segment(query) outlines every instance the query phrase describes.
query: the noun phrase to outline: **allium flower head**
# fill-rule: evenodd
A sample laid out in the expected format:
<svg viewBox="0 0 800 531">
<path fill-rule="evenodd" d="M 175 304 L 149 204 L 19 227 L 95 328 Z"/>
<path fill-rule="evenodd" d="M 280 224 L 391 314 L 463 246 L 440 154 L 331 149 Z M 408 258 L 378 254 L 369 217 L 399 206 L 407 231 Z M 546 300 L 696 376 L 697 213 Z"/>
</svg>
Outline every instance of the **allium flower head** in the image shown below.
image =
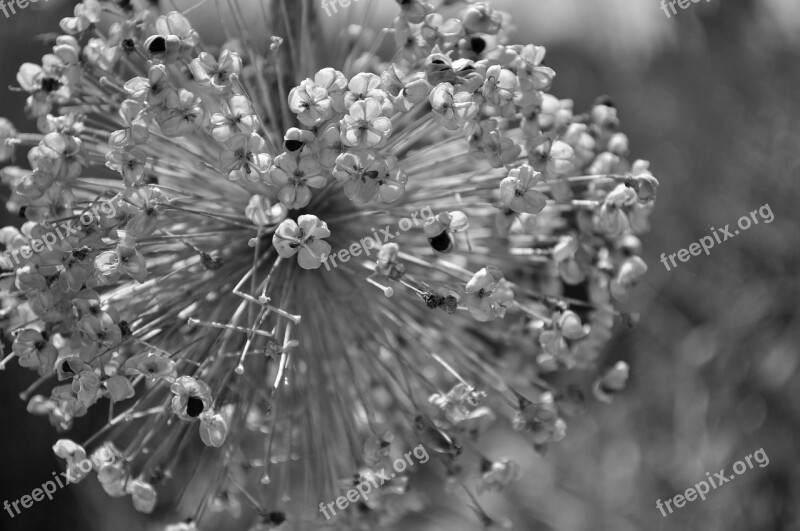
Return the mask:
<svg viewBox="0 0 800 531">
<path fill-rule="evenodd" d="M 147 514 L 174 498 L 172 530 L 219 529 L 228 514 L 252 517 L 253 529 L 375 529 L 423 509 L 428 498 L 413 474 L 424 465 L 465 490 L 471 507 L 485 529 L 511 529 L 510 521 L 487 515 L 472 491 L 498 490 L 517 478 L 520 467 L 476 442 L 494 423 L 510 424 L 540 452 L 566 435 L 564 391 L 552 373 L 566 369 L 594 372 L 596 397 L 605 401 L 625 385 L 627 364 L 602 372 L 597 361 L 625 298 L 648 269 L 638 254 L 658 185 L 645 161 L 630 163 L 616 108 L 604 99 L 582 114 L 548 91 L 557 81 L 541 46 L 514 43 L 506 15 L 485 2 L 401 0 L 392 27 L 369 38 L 367 27 L 351 26 L 336 46 L 323 45 L 313 1 L 275 0 L 263 3 L 263 20 L 244 20 L 244 1 L 219 4 L 224 27 L 235 34 L 221 46 L 194 31 L 190 13 L 156 13 L 142 3 L 83 1 L 61 25 L 62 34 L 40 64 L 21 64 L 17 79 L 38 132 L 24 133 L 0 117 L 0 163 L 26 156 L 31 168 L 4 167 L 0 177 L 13 190 L 6 207 L 25 218 L 22 228 L 1 228 L 3 326 L 13 343 L 0 368 L 13 361 L 37 373 L 38 379 L 25 394 L 30 413 L 47 416 L 59 430 L 68 430 L 90 411 L 112 411 L 108 423 L 86 446 L 118 443 L 119 459 L 98 468 L 97 478 L 109 496 L 130 496 L 134 508 Z M 319 502 L 336 499 L 355 478 L 377 478 L 390 460 L 415 446 L 439 458 L 405 471 L 388 487 L 327 523 L 317 509 Z M 72 468 L 87 450 L 64 438 L 53 448 Z"/>
</svg>

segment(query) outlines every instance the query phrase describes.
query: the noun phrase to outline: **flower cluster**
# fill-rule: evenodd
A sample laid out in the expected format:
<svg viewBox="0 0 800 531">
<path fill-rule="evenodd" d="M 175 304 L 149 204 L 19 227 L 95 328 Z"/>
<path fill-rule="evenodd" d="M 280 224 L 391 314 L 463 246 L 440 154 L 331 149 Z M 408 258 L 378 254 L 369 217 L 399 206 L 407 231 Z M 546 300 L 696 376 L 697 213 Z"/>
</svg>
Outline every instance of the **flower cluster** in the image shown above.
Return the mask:
<svg viewBox="0 0 800 531">
<path fill-rule="evenodd" d="M 35 254 L 3 277 L 3 328 L 13 334 L 12 350 L 0 367 L 14 358 L 41 376 L 25 393 L 31 413 L 47 416 L 58 430 L 66 430 L 104 400 L 116 412 L 101 433 L 107 441 L 127 441 L 118 460 L 99 469 L 98 479 L 109 496 L 130 495 L 137 510 L 152 512 L 172 476 L 187 473 L 179 456 L 198 439 L 208 447 L 207 466 L 195 469 L 210 484 L 189 519 L 167 529 L 198 529 L 218 511 L 239 514 L 244 503 L 259 515 L 252 529 L 275 529 L 300 520 L 311 529 L 317 501 L 336 498 L 344 478 L 374 475 L 389 456 L 393 441 L 421 442 L 440 456 L 447 485 L 461 485 L 486 529 L 507 529 L 509 523 L 486 515 L 471 490 L 500 490 L 519 476 L 519 466 L 505 458 L 484 456 L 474 441 L 501 418 L 526 435 L 538 451 L 563 437 L 574 397 L 552 375 L 567 368 L 595 374 L 594 395 L 604 402 L 625 386 L 627 364 L 603 371 L 598 360 L 629 292 L 646 271 L 638 235 L 646 231 L 658 184 L 645 161 L 631 161 L 613 102 L 603 97 L 583 114 L 550 93 L 556 73 L 545 64 L 545 47 L 511 44 L 509 17 L 484 2 L 448 1 L 438 10 L 423 0 L 398 0 L 400 14 L 379 37 L 366 28 L 346 34 L 348 55 L 330 67 L 306 35 L 318 33 L 308 0 L 273 0 L 276 20 L 265 19 L 269 45 L 260 49 L 237 8 L 230 12 L 242 34 L 216 48 L 205 45 L 183 13 L 158 14 L 135 3 L 85 0 L 60 24 L 63 32 L 40 64 L 22 64 L 17 79 L 39 133 L 22 133 L 0 118 L 0 163 L 27 146 L 30 169 L 9 165 L 0 175 L 13 192 L 6 205 L 25 218 L 23 226 L 0 229 L 0 244 L 22 251 L 55 221 L 78 217 L 103 199 L 116 208 L 63 236 L 52 250 Z M 424 497 L 407 474 L 361 508 L 339 516 L 346 529 L 371 529 L 423 508 Z M 325 276 L 316 271 L 330 252 L 427 205 L 436 212 L 423 226 Z M 67 439 L 56 451 L 69 462 L 86 451 Z M 396 52 L 388 63 L 374 52 L 386 37 L 395 39 Z M 306 466 L 302 486 L 289 479 L 296 466 Z M 49 395 L 33 392 L 53 382 Z"/>
</svg>

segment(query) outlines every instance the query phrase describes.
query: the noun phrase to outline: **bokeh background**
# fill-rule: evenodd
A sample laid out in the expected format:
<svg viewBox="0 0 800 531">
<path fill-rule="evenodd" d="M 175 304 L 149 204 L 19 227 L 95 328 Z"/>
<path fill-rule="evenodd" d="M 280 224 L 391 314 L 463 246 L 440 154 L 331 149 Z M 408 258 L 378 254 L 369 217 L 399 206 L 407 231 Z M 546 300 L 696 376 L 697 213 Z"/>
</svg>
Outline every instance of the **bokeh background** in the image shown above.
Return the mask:
<svg viewBox="0 0 800 531">
<path fill-rule="evenodd" d="M 558 72 L 552 92 L 561 98 L 574 98 L 576 110 L 586 109 L 599 94 L 612 96 L 634 154 L 649 161 L 662 186 L 643 255 L 651 268 L 631 304 L 642 317 L 632 329 L 621 329 L 604 354 L 608 364 L 625 359 L 632 368 L 629 388 L 610 405 L 590 404 L 586 413 L 569 421 L 568 437 L 541 457 L 510 432 L 493 432 L 485 442 L 493 455 L 511 454 L 523 465 L 524 477 L 503 494 L 484 497 L 490 513 L 509 516 L 521 531 L 635 531 L 639 530 L 800 531 L 800 297 L 800 124 L 800 3 L 795 0 L 712 0 L 695 4 L 668 19 L 656 0 L 508 0 L 493 2 L 514 15 L 519 40 L 548 46 L 548 64 Z M 0 500 L 13 500 L 31 492 L 61 467 L 50 449 L 57 437 L 45 418 L 28 416 L 18 395 L 33 379 L 13 363 L 0 378 Z M 40 502 L 13 519 L 2 513 L 0 530 L 156 530 L 156 522 L 134 513 L 128 499 L 110 500 L 93 480 L 58 491 L 53 501 Z M 0 15 L 0 113 L 24 130 L 35 128 L 23 114 L 24 95 L 10 91 L 19 63 L 39 60 L 47 49 L 37 35 L 57 31 L 58 20 L 72 12 L 71 0 L 40 1 L 8 19 Z M 668 272 L 659 262 L 660 253 L 672 253 L 768 202 L 775 221 L 761 224 Z M 666 500 L 762 447 L 770 464 L 755 468 L 665 518 L 656 507 L 656 499 Z M 440 531 L 477 529 L 464 500 L 455 496 L 437 499 L 429 512 L 404 522 L 400 530 Z M 396 8 L 393 0 L 362 0 L 340 16 L 323 20 L 329 40 L 368 2 L 380 3 L 378 20 L 388 21 Z M 74 428 L 73 439 L 86 439 L 104 420 L 85 417 Z M 199 8 L 191 18 L 203 35 L 219 24 Z M 2 225 L 19 224 L 19 217 L 2 212 Z"/>
</svg>

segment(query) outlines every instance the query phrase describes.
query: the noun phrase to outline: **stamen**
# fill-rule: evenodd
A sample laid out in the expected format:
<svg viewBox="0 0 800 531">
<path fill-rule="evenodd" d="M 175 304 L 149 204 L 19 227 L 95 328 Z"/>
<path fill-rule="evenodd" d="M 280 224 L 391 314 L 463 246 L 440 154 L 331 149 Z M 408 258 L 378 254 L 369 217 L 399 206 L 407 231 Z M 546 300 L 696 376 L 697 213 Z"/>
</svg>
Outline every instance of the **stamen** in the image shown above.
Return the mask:
<svg viewBox="0 0 800 531">
<path fill-rule="evenodd" d="M 366 277 L 366 281 L 372 285 L 382 290 L 384 295 L 388 298 L 393 296 L 394 291 L 391 287 L 387 287 L 380 284 L 374 280 L 370 277 Z"/>
</svg>

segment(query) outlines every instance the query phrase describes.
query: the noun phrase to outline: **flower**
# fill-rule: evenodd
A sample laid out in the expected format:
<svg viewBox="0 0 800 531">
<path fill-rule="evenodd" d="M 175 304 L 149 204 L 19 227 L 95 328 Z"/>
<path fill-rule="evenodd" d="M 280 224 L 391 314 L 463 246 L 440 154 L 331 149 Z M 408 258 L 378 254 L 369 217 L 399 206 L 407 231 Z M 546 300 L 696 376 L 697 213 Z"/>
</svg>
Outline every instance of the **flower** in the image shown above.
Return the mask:
<svg viewBox="0 0 800 531">
<path fill-rule="evenodd" d="M 243 178 L 252 182 L 256 182 L 262 179 L 269 171 L 272 160 L 265 151 L 265 140 L 255 133 L 247 135 L 243 134 L 236 134 L 226 140 L 227 148 L 220 154 L 220 167 L 228 179 L 235 180 Z M 219 138 L 226 136 L 219 133 L 217 128 Z"/>
<path fill-rule="evenodd" d="M 546 196 L 533 188 L 541 181 L 541 174 L 525 163 L 518 168 L 512 169 L 509 174 L 500 184 L 501 202 L 504 208 L 509 208 L 519 213 L 537 214 L 543 210 L 546 205 Z"/>
<path fill-rule="evenodd" d="M 307 206 L 311 199 L 311 188 L 322 188 L 326 183 L 326 178 L 320 174 L 322 169 L 320 164 L 311 157 L 301 156 L 299 160 L 293 155 L 288 153 L 283 153 L 275 159 L 274 166 L 270 169 L 269 176 L 271 183 L 280 188 L 278 196 L 282 203 L 289 209 L 297 209 Z"/>
<path fill-rule="evenodd" d="M 619 361 L 599 378 L 595 380 L 592 389 L 597 399 L 603 402 L 610 403 L 614 395 L 623 390 L 627 382 L 629 375 L 629 365 L 623 361 Z"/>
<path fill-rule="evenodd" d="M 502 459 L 492 462 L 487 460 L 483 462 L 481 482 L 478 488 L 479 492 L 488 491 L 500 491 L 512 482 L 517 480 L 521 476 L 520 467 L 515 461 L 508 459 Z"/>
<path fill-rule="evenodd" d="M 502 272 L 493 265 L 479 270 L 466 285 L 466 300 L 471 316 L 480 321 L 489 321 L 504 316 L 507 308 L 513 299 L 513 293 L 503 278 Z"/>
<path fill-rule="evenodd" d="M 199 56 L 190 63 L 190 69 L 194 78 L 200 85 L 209 87 L 220 92 L 225 91 L 228 87 L 231 76 L 240 74 L 242 62 L 238 54 L 227 49 L 224 49 L 221 54 L 218 61 L 210 54 L 202 51 Z"/>
<path fill-rule="evenodd" d="M 541 65 L 546 53 L 546 47 L 531 44 L 524 46 L 518 46 L 514 47 L 518 55 L 510 65 L 516 68 L 520 84 L 525 89 L 529 88 L 535 90 L 547 90 L 550 86 L 555 76 L 555 71 L 548 67 Z"/>
<path fill-rule="evenodd" d="M 223 111 L 210 115 L 210 122 L 212 126 L 211 133 L 215 140 L 224 143 L 229 141 L 234 134 L 241 133 L 244 135 L 252 135 L 256 130 L 258 123 L 258 119 L 256 114 L 249 99 L 243 95 L 235 94 L 228 100 L 223 103 Z"/>
<path fill-rule="evenodd" d="M 127 494 L 126 486 L 129 476 L 129 472 L 124 463 L 120 461 L 115 461 L 117 462 L 102 464 L 98 470 L 98 480 L 105 492 L 112 497 L 121 497 Z"/>
<path fill-rule="evenodd" d="M 7 119 L 0 117 L 0 163 L 4 162 L 12 158 L 14 150 L 13 144 L 7 141 L 14 139 L 17 133 L 12 123 Z"/>
<path fill-rule="evenodd" d="M 106 154 L 106 166 L 120 173 L 125 183 L 129 186 L 133 187 L 142 183 L 145 171 L 145 165 L 147 158 L 146 152 L 142 148 L 135 147 L 131 149 L 123 151 L 118 150 L 110 151 Z"/>
<path fill-rule="evenodd" d="M 482 94 L 488 103 L 495 106 L 501 106 L 510 103 L 514 98 L 518 87 L 519 81 L 516 74 L 509 70 L 501 67 L 500 65 L 493 65 L 486 71 L 486 79 L 482 88 Z"/>
<path fill-rule="evenodd" d="M 227 424 L 223 416 L 218 413 L 204 412 L 200 417 L 200 435 L 202 442 L 208 446 L 219 447 L 224 443 L 227 433 Z"/>
<path fill-rule="evenodd" d="M 342 137 L 343 143 L 351 147 L 360 148 L 377 148 L 382 146 L 386 141 L 391 133 L 391 121 L 386 117 L 381 115 L 382 109 L 379 101 L 374 98 L 370 97 L 363 100 L 354 102 L 349 109 L 349 114 L 342 119 Z"/>
<path fill-rule="evenodd" d="M 462 126 L 475 116 L 478 111 L 478 105 L 467 92 L 454 93 L 454 87 L 449 83 L 439 83 L 431 92 L 429 99 L 434 112 L 433 118 L 440 125 L 448 129 L 456 129 Z"/>
<path fill-rule="evenodd" d="M 284 220 L 279 226 L 275 233 L 272 242 L 279 255 L 284 258 L 288 258 L 298 254 L 298 264 L 305 269 L 318 269 L 332 249 L 329 244 L 322 239 L 331 235 L 326 223 L 312 215 L 301 215 L 296 222 L 290 219 Z"/>
<path fill-rule="evenodd" d="M 312 0 L 275 0 L 266 16 L 245 20 L 245 0 L 234 0 L 230 40 L 219 44 L 192 29 L 193 11 L 156 14 L 151 3 L 83 1 L 61 24 L 62 32 L 38 64 L 22 63 L 16 78 L 32 122 L 24 133 L 0 118 L 0 161 L 12 159 L 0 178 L 12 190 L 6 206 L 23 217 L 20 227 L 0 228 L 6 301 L 0 325 L 13 343 L 0 368 L 13 361 L 30 370 L 41 394 L 29 397 L 26 408 L 61 430 L 88 426 L 87 412 L 111 409 L 111 417 L 90 440 L 126 448 L 98 467 L 99 484 L 113 498 L 128 494 L 137 511 L 186 512 L 169 515 L 172 531 L 216 528 L 221 510 L 257 529 L 320 528 L 328 523 L 302 509 L 338 497 L 341 481 L 372 478 L 406 447 L 421 444 L 446 464 L 440 487 L 462 482 L 467 491 L 500 489 L 516 478 L 519 467 L 507 459 L 491 460 L 475 452 L 492 426 L 511 425 L 540 452 L 564 437 L 569 410 L 560 387 L 572 367 L 587 373 L 584 394 L 603 401 L 622 389 L 628 366 L 598 367 L 624 300 L 646 271 L 641 249 L 659 184 L 645 161 L 632 160 L 616 109 L 606 98 L 581 111 L 549 91 L 556 72 L 543 65 L 544 47 L 513 43 L 509 16 L 482 2 L 398 0 L 395 22 L 380 34 L 354 23 L 336 46 L 326 46 Z M 352 509 L 336 516 L 346 529 L 381 529 L 426 506 L 411 470 Z M 55 445 L 71 473 L 87 472 L 84 449 L 65 439 Z M 470 504 L 484 529 L 508 529 L 511 522 L 489 516 L 474 497 Z M 192 481 L 207 487 L 183 496 L 174 491 Z M 30 163 L 30 169 L 15 166 L 14 156 Z M 185 463 L 198 473 L 190 480 Z"/>
<path fill-rule="evenodd" d="M 53 345 L 38 331 L 33 329 L 25 329 L 18 334 L 14 340 L 12 347 L 14 353 L 18 358 L 20 366 L 28 368 L 36 369 L 43 375 L 52 371 L 57 355 L 57 351 Z"/>
<path fill-rule="evenodd" d="M 175 396 L 172 398 L 171 405 L 172 410 L 180 419 L 189 421 L 199 417 L 205 411 L 211 407 L 211 390 L 207 384 L 190 376 L 181 376 L 175 382 L 170 385 L 170 390 Z"/>
<path fill-rule="evenodd" d="M 145 513 L 151 513 L 154 509 L 157 502 L 157 493 L 155 489 L 151 484 L 139 479 L 135 479 L 128 482 L 126 486 L 127 493 L 131 494 L 133 505 L 138 511 Z"/>
<path fill-rule="evenodd" d="M 124 365 L 125 374 L 130 375 L 142 375 L 151 380 L 163 378 L 167 381 L 172 381 L 177 377 L 176 363 L 168 357 L 160 353 L 151 351 L 138 354 L 129 358 Z"/>
<path fill-rule="evenodd" d="M 66 479 L 68 483 L 77 483 L 84 479 L 92 469 L 92 463 L 87 459 L 87 455 L 84 448 L 71 440 L 67 439 L 59 439 L 53 446 L 53 450 L 56 456 L 63 459 L 67 462 Z"/>
<path fill-rule="evenodd" d="M 85 0 L 74 7 L 74 17 L 67 17 L 62 20 L 60 25 L 62 30 L 70 34 L 77 34 L 82 32 L 100 21 L 100 15 L 102 10 L 102 6 L 98 0 Z"/>
<path fill-rule="evenodd" d="M 204 117 L 205 111 L 201 104 L 201 99 L 191 92 L 185 89 L 177 91 L 168 91 L 164 103 L 164 108 L 156 112 L 155 119 L 164 135 L 171 137 L 180 137 L 188 134 L 201 125 Z"/>
<path fill-rule="evenodd" d="M 298 118 L 302 124 L 310 127 L 318 125 L 332 116 L 333 111 L 331 98 L 325 88 L 318 86 L 311 79 L 305 79 L 300 86 L 293 88 L 289 95 L 289 106 L 293 113 L 298 114 Z"/>
<path fill-rule="evenodd" d="M 149 133 L 146 119 L 141 115 L 147 106 L 133 99 L 129 99 L 122 102 L 119 113 L 126 128 L 114 132 L 109 139 L 109 145 L 114 148 L 121 149 L 134 146 L 145 143 L 149 137 Z"/>
<path fill-rule="evenodd" d="M 165 65 L 161 64 L 154 64 L 149 67 L 148 78 L 140 77 L 135 77 L 127 81 L 124 85 L 125 90 L 131 99 L 141 103 L 145 103 L 152 107 L 156 107 L 164 101 L 168 93 L 169 83 L 169 76 Z"/>
</svg>

